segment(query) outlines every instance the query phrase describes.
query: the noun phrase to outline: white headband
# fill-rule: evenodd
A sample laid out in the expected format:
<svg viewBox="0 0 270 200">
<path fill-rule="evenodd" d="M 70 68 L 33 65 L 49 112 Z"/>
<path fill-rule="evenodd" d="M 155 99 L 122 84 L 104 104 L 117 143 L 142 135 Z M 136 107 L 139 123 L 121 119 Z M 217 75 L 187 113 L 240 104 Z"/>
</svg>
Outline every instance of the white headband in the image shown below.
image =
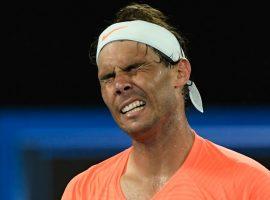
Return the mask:
<svg viewBox="0 0 270 200">
<path fill-rule="evenodd" d="M 163 53 L 170 58 L 175 62 L 181 59 L 186 59 L 183 51 L 178 41 L 174 35 L 169 31 L 163 27 L 159 26 L 159 25 L 139 20 L 130 21 L 117 23 L 113 24 L 107 28 L 101 33 L 99 37 L 96 55 L 96 61 L 98 64 L 98 57 L 100 52 L 105 45 L 111 42 L 115 41 L 124 40 L 128 40 L 135 41 L 146 44 L 158 50 Z M 189 88 L 189 94 L 191 101 L 195 107 L 197 109 L 201 112 L 203 112 L 203 107 L 201 97 L 199 92 L 194 82 L 189 80 L 187 84 Z"/>
</svg>

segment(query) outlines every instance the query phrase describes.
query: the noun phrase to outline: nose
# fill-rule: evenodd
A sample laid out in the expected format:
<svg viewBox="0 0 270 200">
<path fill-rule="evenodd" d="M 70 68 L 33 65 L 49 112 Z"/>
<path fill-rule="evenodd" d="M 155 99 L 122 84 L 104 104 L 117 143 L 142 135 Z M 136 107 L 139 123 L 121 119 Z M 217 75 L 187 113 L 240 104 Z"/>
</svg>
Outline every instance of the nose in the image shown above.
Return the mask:
<svg viewBox="0 0 270 200">
<path fill-rule="evenodd" d="M 132 83 L 131 85 L 130 79 L 127 75 L 121 74 L 122 75 L 117 75 L 115 78 L 115 94 L 118 95 L 124 94 L 129 92 L 132 88 Z"/>
</svg>

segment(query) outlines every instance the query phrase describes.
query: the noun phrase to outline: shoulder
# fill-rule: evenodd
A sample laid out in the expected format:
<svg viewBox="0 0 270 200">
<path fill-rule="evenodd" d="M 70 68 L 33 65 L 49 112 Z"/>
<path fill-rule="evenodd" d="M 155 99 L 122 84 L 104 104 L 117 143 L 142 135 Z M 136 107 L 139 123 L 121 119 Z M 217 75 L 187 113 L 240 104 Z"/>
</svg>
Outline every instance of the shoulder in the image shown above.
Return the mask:
<svg viewBox="0 0 270 200">
<path fill-rule="evenodd" d="M 109 158 L 97 164 L 92 166 L 86 170 L 80 173 L 73 178 L 71 180 L 66 187 L 64 193 L 62 197 L 62 200 L 76 199 L 81 197 L 81 195 L 88 193 L 89 188 L 97 182 L 100 184 L 100 181 L 104 181 L 104 177 L 109 178 L 107 177 L 113 174 L 118 170 L 119 172 L 119 166 L 121 166 L 127 157 L 129 153 L 131 148 L 129 148 L 125 150 L 116 155 Z"/>
<path fill-rule="evenodd" d="M 257 161 L 254 159 L 245 155 L 225 147 L 214 143 L 205 139 L 205 143 L 212 158 L 215 158 L 217 162 L 221 162 L 224 166 L 224 163 L 226 166 L 229 165 L 233 166 L 234 168 L 242 171 L 244 169 L 249 170 L 256 171 L 269 175 L 269 170 Z"/>
<path fill-rule="evenodd" d="M 252 199 L 256 200 L 261 199 L 270 199 L 270 171 L 260 163 L 250 157 L 230 149 L 198 136 L 197 139 L 197 144 L 200 144 L 196 154 L 196 158 L 189 170 L 193 170 L 190 176 L 201 189 L 213 194 L 217 194 L 221 200 L 222 198 L 222 193 L 225 200 L 229 197 L 231 199 Z"/>
<path fill-rule="evenodd" d="M 129 155 L 131 148 L 129 148 L 125 150 L 103 161 L 97 164 L 90 167 L 86 172 L 89 175 L 101 175 L 109 173 L 112 171 L 119 170 L 119 166 L 123 164 L 127 159 Z"/>
<path fill-rule="evenodd" d="M 238 192 L 239 190 L 241 194 L 247 194 L 247 196 L 254 197 L 251 199 L 258 199 L 259 196 L 261 200 L 262 199 L 266 199 L 266 195 L 270 200 L 270 171 L 265 167 L 261 164 L 255 160 L 247 156 L 222 146 L 216 144 L 207 140 L 204 140 L 206 149 L 208 152 L 208 159 L 213 159 L 213 165 L 216 168 L 212 171 L 217 171 L 222 174 L 224 179 L 229 179 L 232 185 L 237 188 Z"/>
</svg>

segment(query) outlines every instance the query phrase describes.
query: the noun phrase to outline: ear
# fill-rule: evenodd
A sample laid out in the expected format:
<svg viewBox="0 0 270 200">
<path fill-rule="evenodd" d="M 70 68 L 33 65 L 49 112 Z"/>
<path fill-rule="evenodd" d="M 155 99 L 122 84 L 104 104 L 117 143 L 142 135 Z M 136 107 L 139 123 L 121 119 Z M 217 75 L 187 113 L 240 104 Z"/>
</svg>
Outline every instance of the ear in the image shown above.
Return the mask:
<svg viewBox="0 0 270 200">
<path fill-rule="evenodd" d="M 175 70 L 177 70 L 177 74 L 174 85 L 175 88 L 179 88 L 184 86 L 186 84 L 190 77 L 191 71 L 191 67 L 190 62 L 186 59 L 181 59 L 178 63 Z"/>
</svg>

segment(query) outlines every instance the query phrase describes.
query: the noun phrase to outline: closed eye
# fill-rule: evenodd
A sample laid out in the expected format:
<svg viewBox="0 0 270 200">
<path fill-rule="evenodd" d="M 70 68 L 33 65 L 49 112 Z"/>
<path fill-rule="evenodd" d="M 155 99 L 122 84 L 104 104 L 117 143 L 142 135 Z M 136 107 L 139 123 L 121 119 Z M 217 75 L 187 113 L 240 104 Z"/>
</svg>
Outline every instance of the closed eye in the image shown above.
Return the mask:
<svg viewBox="0 0 270 200">
<path fill-rule="evenodd" d="M 115 76 L 115 72 L 111 72 L 113 73 L 108 73 L 102 76 L 102 78 L 101 76 L 99 80 L 103 82 L 104 81 L 111 79 L 109 78 L 114 78 Z"/>
</svg>

